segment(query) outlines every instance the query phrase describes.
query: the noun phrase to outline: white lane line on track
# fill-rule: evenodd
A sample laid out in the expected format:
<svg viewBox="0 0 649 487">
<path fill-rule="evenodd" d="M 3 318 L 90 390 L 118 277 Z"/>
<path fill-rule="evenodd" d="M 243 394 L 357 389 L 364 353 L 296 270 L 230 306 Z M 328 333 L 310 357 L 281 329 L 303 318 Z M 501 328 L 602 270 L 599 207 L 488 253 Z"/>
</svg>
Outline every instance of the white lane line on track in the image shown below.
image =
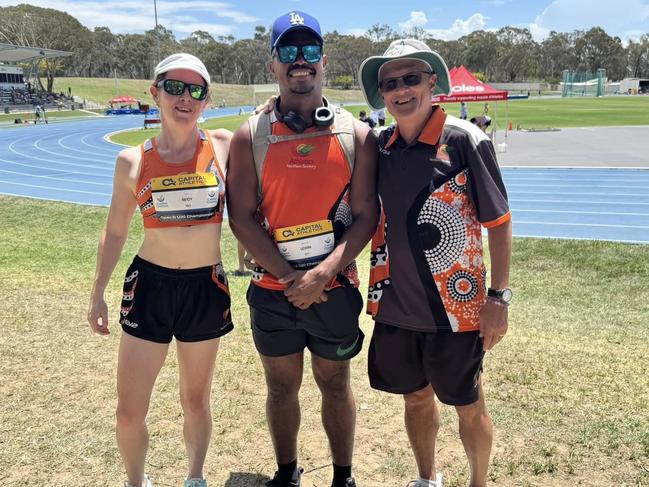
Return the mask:
<svg viewBox="0 0 649 487">
<path fill-rule="evenodd" d="M 21 153 L 10 146 L 9 150 L 18 156 L 19 156 L 28 160 L 32 160 L 59 165 L 71 166 L 82 167 L 87 169 L 106 170 L 112 172 L 113 168 L 109 167 L 89 165 L 90 164 L 80 164 L 49 159 L 43 158 Z"/>
<path fill-rule="evenodd" d="M 20 183 L 10 181 L 0 180 L 0 184 L 1 183 L 12 185 L 42 189 L 57 191 L 61 191 L 77 193 L 84 194 L 90 194 L 100 196 L 111 196 L 111 193 L 103 193 L 92 191 L 86 191 L 70 189 L 48 186 L 43 186 L 30 184 Z"/>
<path fill-rule="evenodd" d="M 31 178 L 40 178 L 52 180 L 61 181 L 72 183 L 89 184 L 94 185 L 107 186 L 112 187 L 112 183 L 106 183 L 92 182 L 85 180 L 77 180 L 61 178 L 53 176 L 37 175 L 32 174 L 28 174 L 21 172 L 11 171 L 3 169 L 0 169 L 0 173 L 14 174 Z M 71 174 L 70 172 L 65 174 Z"/>
<path fill-rule="evenodd" d="M 627 166 L 572 166 L 550 165 L 543 166 L 533 165 L 500 165 L 500 169 L 514 169 L 518 170 L 523 169 L 559 169 L 582 170 L 603 170 L 607 171 L 620 169 L 629 170 L 649 171 L 649 167 Z"/>
<path fill-rule="evenodd" d="M 581 183 L 601 183 L 602 181 L 611 182 L 637 182 L 638 180 L 644 182 L 649 183 L 649 177 L 643 178 L 637 178 L 636 175 L 629 175 L 621 177 L 611 178 L 590 179 L 569 177 L 549 177 L 540 174 L 534 177 L 514 177 L 505 175 L 503 179 L 507 182 L 516 181 L 514 182 L 538 181 L 538 177 L 542 177 L 544 182 L 559 181 L 557 182 L 575 181 Z"/>
<path fill-rule="evenodd" d="M 553 222 L 531 221 L 525 221 L 517 219 L 513 221 L 514 225 L 519 224 L 551 225 L 568 226 L 594 227 L 617 228 L 622 228 L 649 229 L 649 226 L 620 225 L 610 224 L 601 224 L 573 223 L 566 223 L 551 221 Z"/>
<path fill-rule="evenodd" d="M 72 171 L 50 167 L 44 166 L 40 166 L 31 164 L 27 164 L 3 159 L 0 159 L 0 163 L 11 164 L 26 167 L 37 169 L 41 169 L 45 171 L 57 171 L 68 174 L 82 175 L 93 176 L 102 176 L 101 174 L 84 172 L 82 171 Z M 100 168 L 96 168 L 101 170 L 108 171 L 107 177 L 111 177 L 115 169 Z M 77 164 L 69 164 L 75 166 L 80 166 L 85 168 L 86 166 L 81 165 Z M 25 173 L 26 175 L 30 175 L 30 173 Z M 59 163 L 62 164 L 67 164 L 65 163 Z"/>
<path fill-rule="evenodd" d="M 107 207 L 110 205 L 108 204 L 93 203 L 87 202 L 82 202 L 75 200 L 64 199 L 56 198 L 49 198 L 26 195 L 22 193 L 16 193 L 0 190 L 0 194 L 4 195 L 13 196 L 24 198 L 46 201 L 51 201 L 67 203 L 88 206 L 92 206 Z"/>
<path fill-rule="evenodd" d="M 41 147 L 40 143 L 45 142 L 49 143 L 46 138 L 42 138 L 35 141 L 33 145 L 36 149 L 51 155 L 63 157 L 70 159 L 76 160 L 87 161 L 104 164 L 108 164 L 112 162 L 106 159 L 99 159 L 87 156 L 83 157 L 76 156 L 69 154 L 63 154 L 46 149 Z"/>
<path fill-rule="evenodd" d="M 620 212 L 580 211 L 554 210 L 549 210 L 523 209 L 519 209 L 511 208 L 512 211 L 520 212 L 539 213 L 547 213 L 570 214 L 579 214 L 604 215 L 627 216 L 645 216 L 649 217 L 649 213 L 628 213 Z"/>
<path fill-rule="evenodd" d="M 604 193 L 600 192 L 594 193 L 588 193 L 582 192 L 578 193 L 572 192 L 566 192 L 544 191 L 540 192 L 530 191 L 511 191 L 508 189 L 507 193 L 511 195 L 513 193 L 529 195 L 535 194 L 544 195 L 550 194 L 551 195 L 557 195 L 580 196 L 596 196 L 617 197 L 621 197 L 626 199 L 630 197 L 647 197 L 646 193 L 639 194 L 629 193 Z"/>
<path fill-rule="evenodd" d="M 525 199 L 511 198 L 509 201 L 510 204 L 517 203 L 552 203 L 576 205 L 591 204 L 611 204 L 610 201 L 592 201 L 576 200 L 572 201 L 568 200 L 539 200 L 533 199 L 529 200 Z M 616 202 L 614 206 L 621 205 L 633 206 L 638 205 L 649 205 L 649 203 L 637 202 L 634 201 L 629 203 L 623 202 Z"/>
<path fill-rule="evenodd" d="M 92 154 L 100 157 L 104 156 L 102 154 L 98 154 L 98 149 L 94 148 L 91 152 L 87 149 L 80 149 L 69 146 L 64 144 L 64 140 L 74 137 L 78 138 L 79 134 L 70 134 L 63 137 L 59 138 L 57 142 L 59 146 L 66 150 L 71 151 L 78 153 L 85 154 Z M 115 152 L 114 150 L 106 153 L 106 159 L 114 159 Z M 83 144 L 83 138 L 94 134 L 90 133 L 80 139 L 74 140 L 74 142 Z M 86 144 L 86 146 L 91 147 Z"/>
<path fill-rule="evenodd" d="M 649 184 L 642 182 L 635 186 L 632 181 L 630 184 L 624 185 L 610 185 L 602 184 L 598 185 L 578 184 L 574 183 L 568 184 L 541 184 L 537 183 L 523 184 L 519 183 L 507 184 L 507 187 L 523 187 L 546 188 L 584 188 L 621 189 L 643 189 L 648 188 Z"/>
<path fill-rule="evenodd" d="M 86 135 L 79 140 L 84 145 L 93 149 L 94 150 L 100 150 L 103 152 L 109 153 L 115 157 L 115 149 L 116 148 L 112 147 L 115 144 L 111 144 L 111 147 L 106 146 L 106 143 L 103 138 L 103 135 L 100 135 L 99 132 L 95 132 Z M 90 144 L 86 141 L 86 137 L 95 136 L 100 137 L 102 142 L 101 145 L 94 145 Z"/>
<path fill-rule="evenodd" d="M 129 146 L 112 141 L 112 140 L 109 139 L 114 135 L 124 132 L 132 131 L 135 128 L 125 128 L 127 129 L 123 129 L 108 133 L 103 136 L 104 141 L 108 142 L 107 143 L 115 145 L 119 147 L 124 148 L 129 147 Z"/>
</svg>

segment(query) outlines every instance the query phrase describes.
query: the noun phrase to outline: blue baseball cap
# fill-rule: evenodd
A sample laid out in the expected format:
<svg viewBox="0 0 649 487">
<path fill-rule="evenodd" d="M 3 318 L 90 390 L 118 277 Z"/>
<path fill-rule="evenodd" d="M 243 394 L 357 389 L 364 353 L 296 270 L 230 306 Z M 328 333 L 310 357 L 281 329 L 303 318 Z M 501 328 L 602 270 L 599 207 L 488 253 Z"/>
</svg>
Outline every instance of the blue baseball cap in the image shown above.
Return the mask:
<svg viewBox="0 0 649 487">
<path fill-rule="evenodd" d="M 278 17 L 273 24 L 271 39 L 271 50 L 276 47 L 281 40 L 283 36 L 292 31 L 297 30 L 304 30 L 309 31 L 317 37 L 318 40 L 322 45 L 323 41 L 320 26 L 318 21 L 310 15 L 299 11 L 292 11 Z"/>
</svg>

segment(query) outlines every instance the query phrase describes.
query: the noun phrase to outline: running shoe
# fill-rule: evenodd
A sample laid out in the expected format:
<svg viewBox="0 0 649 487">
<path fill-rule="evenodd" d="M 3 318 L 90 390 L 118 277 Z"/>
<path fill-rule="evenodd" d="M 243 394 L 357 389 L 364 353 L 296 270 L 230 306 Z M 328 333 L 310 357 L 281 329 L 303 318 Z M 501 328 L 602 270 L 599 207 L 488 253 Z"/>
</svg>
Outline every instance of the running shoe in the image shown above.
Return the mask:
<svg viewBox="0 0 649 487">
<path fill-rule="evenodd" d="M 344 484 L 338 486 L 333 483 L 332 482 L 332 487 L 357 487 L 356 484 L 355 479 L 352 477 L 350 477 L 345 480 Z"/>
<path fill-rule="evenodd" d="M 269 481 L 265 483 L 266 487 L 301 487 L 301 476 L 303 472 L 303 468 L 297 468 L 291 480 L 287 482 L 281 482 L 278 478 L 279 472 L 275 472 L 274 478 Z"/>
<path fill-rule="evenodd" d="M 144 478 L 144 487 L 153 487 L 153 485 L 151 479 L 148 475 L 145 475 Z M 133 486 L 126 481 L 124 483 L 124 487 L 136 487 L 134 486 Z"/>
<path fill-rule="evenodd" d="M 206 479 L 200 478 L 190 478 L 192 479 L 188 479 L 184 480 L 183 487 L 208 487 Z"/>
</svg>

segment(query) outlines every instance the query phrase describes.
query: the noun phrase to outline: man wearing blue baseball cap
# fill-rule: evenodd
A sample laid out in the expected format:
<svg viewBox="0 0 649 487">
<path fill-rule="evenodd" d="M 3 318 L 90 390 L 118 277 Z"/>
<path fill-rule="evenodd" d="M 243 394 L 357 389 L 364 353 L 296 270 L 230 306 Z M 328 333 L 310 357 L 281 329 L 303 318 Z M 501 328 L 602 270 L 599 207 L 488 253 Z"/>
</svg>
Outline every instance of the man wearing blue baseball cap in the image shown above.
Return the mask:
<svg viewBox="0 0 649 487">
<path fill-rule="evenodd" d="M 435 396 L 443 403 L 454 406 L 458 415 L 460 435 L 470 466 L 470 487 L 485 487 L 492 442 L 492 426 L 485 402 L 481 379 L 484 354 L 503 339 L 508 328 L 507 312 L 512 293 L 508 286 L 511 251 L 511 218 L 506 193 L 492 143 L 483 131 L 467 121 L 447 115 L 440 106 L 431 103 L 431 95 L 450 93 L 450 77 L 443 59 L 423 42 L 411 38 L 393 41 L 383 55 L 367 58 L 360 67 L 359 78 L 368 105 L 373 109 L 387 108 L 397 123 L 380 134 L 377 189 L 382 205 L 381 221 L 372 242 L 368 312 L 373 315 L 375 325 L 368 355 L 369 378 L 372 388 L 404 396 L 405 405 L 405 425 L 419 472 L 419 478 L 411 483 L 411 487 L 441 487 L 442 477 L 435 469 L 435 443 L 440 421 Z M 482 226 L 487 229 L 490 254 L 490 287 L 487 291 L 482 244 Z"/>
<path fill-rule="evenodd" d="M 299 392 L 303 374 L 304 348 L 310 350 L 313 374 L 322 396 L 322 420 L 329 440 L 333 463 L 333 487 L 356 487 L 351 471 L 355 423 L 355 402 L 350 386 L 350 361 L 362 348 L 363 334 L 359 327 L 362 298 L 358 290 L 358 277 L 354 259 L 369 240 L 378 222 L 378 205 L 375 188 L 377 147 L 375 138 L 368 127 L 340 108 L 329 105 L 322 95 L 322 81 L 327 59 L 322 51 L 323 40 L 318 20 L 303 12 L 292 11 L 276 19 L 272 28 L 270 69 L 279 84 L 280 94 L 273 111 L 253 116 L 236 131 L 230 147 L 229 169 L 227 177 L 229 221 L 234 234 L 254 258 L 255 266 L 247 295 L 254 341 L 264 367 L 268 391 L 265 409 L 279 469 L 267 487 L 296 487 L 301 485 L 301 470 L 297 464 L 297 439 L 300 422 Z"/>
</svg>

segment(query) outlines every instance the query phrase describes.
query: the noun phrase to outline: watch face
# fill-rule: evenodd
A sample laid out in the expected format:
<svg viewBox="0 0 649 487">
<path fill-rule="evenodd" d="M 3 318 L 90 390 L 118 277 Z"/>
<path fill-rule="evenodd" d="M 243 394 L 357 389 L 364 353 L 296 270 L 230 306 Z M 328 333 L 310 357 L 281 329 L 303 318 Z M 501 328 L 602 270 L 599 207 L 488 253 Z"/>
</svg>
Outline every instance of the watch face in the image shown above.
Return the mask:
<svg viewBox="0 0 649 487">
<path fill-rule="evenodd" d="M 506 288 L 502 290 L 502 292 L 501 299 L 505 302 L 509 303 L 512 300 L 513 294 L 512 290 L 508 288 Z"/>
</svg>

